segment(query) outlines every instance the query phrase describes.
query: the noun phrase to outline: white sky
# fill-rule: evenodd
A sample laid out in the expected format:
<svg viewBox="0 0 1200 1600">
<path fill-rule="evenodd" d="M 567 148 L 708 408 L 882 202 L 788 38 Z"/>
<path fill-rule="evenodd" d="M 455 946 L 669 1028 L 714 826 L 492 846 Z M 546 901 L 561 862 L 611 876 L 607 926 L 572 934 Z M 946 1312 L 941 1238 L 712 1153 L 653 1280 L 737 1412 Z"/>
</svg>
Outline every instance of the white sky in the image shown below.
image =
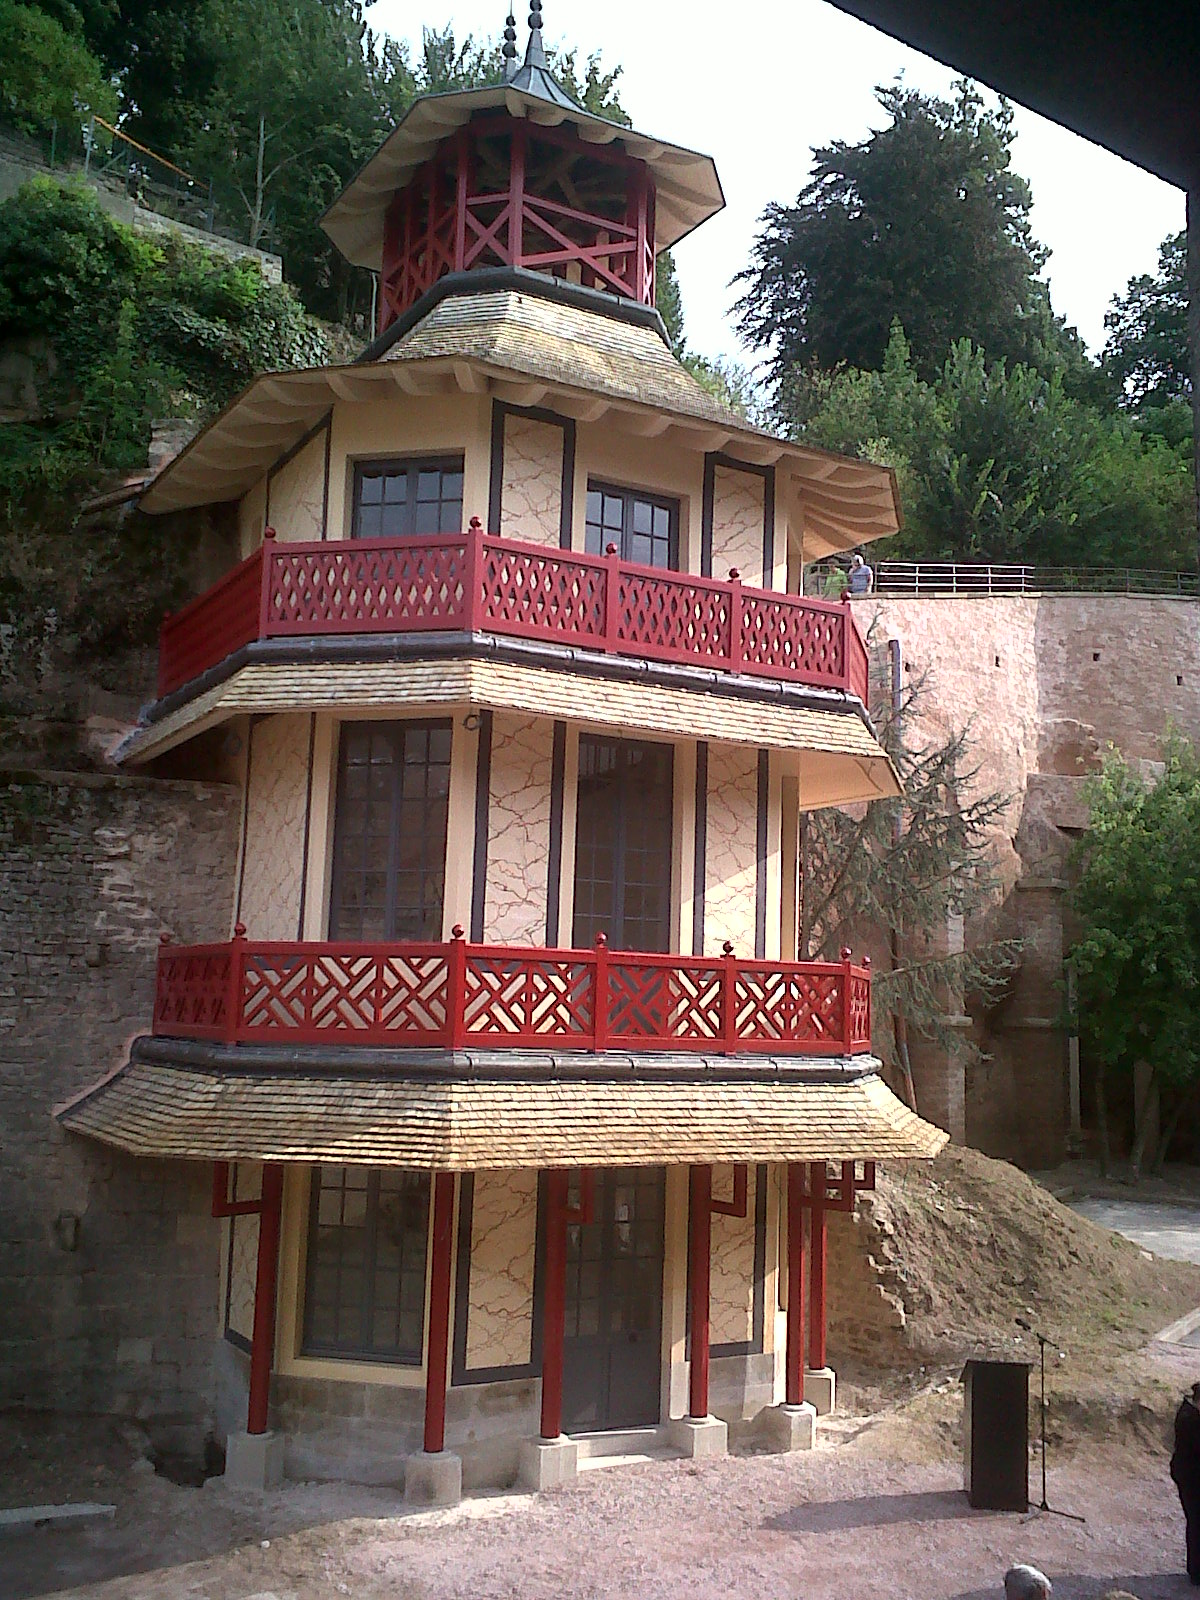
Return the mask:
<svg viewBox="0 0 1200 1600">
<path fill-rule="evenodd" d="M 946 95 L 954 74 L 819 0 L 758 0 L 746 5 L 632 3 L 628 0 L 545 0 L 545 42 L 577 47 L 580 62 L 597 49 L 606 67 L 621 64 L 620 98 L 638 130 L 711 154 L 717 163 L 728 206 L 676 249 L 689 346 L 703 355 L 745 358 L 729 316 L 731 278 L 745 264 L 760 213 L 769 201 L 792 202 L 808 178 L 812 145 L 858 140 L 885 119 L 871 91 L 902 72 L 908 86 Z M 1183 193 L 1018 106 L 1013 164 L 1032 183 L 1034 235 L 1052 251 L 1048 269 L 1054 309 L 1077 327 L 1094 353 L 1104 342 L 1103 317 L 1111 298 L 1136 273 L 1154 271 L 1160 240 L 1185 226 Z M 376 0 L 368 12 L 370 26 L 419 46 L 421 24 L 453 23 L 457 35 L 495 36 L 503 28 L 506 0 L 424 0 Z M 516 0 L 519 50 L 525 50 L 527 6 Z"/>
</svg>

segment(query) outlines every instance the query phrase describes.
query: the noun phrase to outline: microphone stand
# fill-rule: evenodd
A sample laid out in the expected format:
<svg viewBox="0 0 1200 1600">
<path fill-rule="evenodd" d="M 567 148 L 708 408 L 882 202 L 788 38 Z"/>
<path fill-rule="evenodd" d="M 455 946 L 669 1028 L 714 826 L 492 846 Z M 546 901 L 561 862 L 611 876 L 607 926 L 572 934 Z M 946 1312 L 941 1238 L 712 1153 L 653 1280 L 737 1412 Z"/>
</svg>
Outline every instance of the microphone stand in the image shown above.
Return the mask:
<svg viewBox="0 0 1200 1600">
<path fill-rule="evenodd" d="M 1039 1346 L 1040 1384 L 1040 1434 L 1042 1498 L 1040 1503 L 1030 1515 L 1051 1514 L 1086 1524 L 1086 1518 L 1081 1515 L 1049 1506 L 1047 1494 L 1047 1411 L 1045 1361 L 1046 1346 L 1050 1342 L 1042 1332 L 1035 1330 L 1024 1319 L 1016 1318 L 1017 1325 L 1037 1338 Z"/>
</svg>

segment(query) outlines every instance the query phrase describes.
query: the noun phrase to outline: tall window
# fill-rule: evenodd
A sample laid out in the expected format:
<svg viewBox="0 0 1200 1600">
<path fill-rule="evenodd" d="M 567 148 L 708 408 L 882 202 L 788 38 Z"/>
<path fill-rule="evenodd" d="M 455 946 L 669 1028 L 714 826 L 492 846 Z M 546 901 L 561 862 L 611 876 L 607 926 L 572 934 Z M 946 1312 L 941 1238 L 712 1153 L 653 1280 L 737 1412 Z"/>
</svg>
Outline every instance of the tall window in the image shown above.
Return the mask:
<svg viewBox="0 0 1200 1600">
<path fill-rule="evenodd" d="M 677 570 L 679 501 L 589 480 L 586 511 L 586 550 L 593 554 L 604 554 L 609 544 L 615 544 L 622 560 Z"/>
<path fill-rule="evenodd" d="M 422 1356 L 430 1175 L 397 1170 L 374 1171 L 358 1167 L 323 1166 L 314 1170 L 311 1185 L 303 1345 L 305 1354 L 331 1354 L 419 1365 Z"/>
<path fill-rule="evenodd" d="M 355 470 L 352 534 L 358 538 L 389 538 L 458 532 L 462 530 L 463 458 L 459 456 L 360 463 Z"/>
<path fill-rule="evenodd" d="M 573 940 L 576 947 L 590 946 L 601 931 L 614 949 L 663 952 L 669 949 L 672 845 L 672 748 L 664 745 L 623 741 L 585 735 L 580 737 Z"/>
<path fill-rule="evenodd" d="M 356 940 L 430 940 L 441 939 L 452 731 L 450 721 L 346 724 L 342 728 L 334 834 L 334 855 L 330 937 Z"/>
</svg>

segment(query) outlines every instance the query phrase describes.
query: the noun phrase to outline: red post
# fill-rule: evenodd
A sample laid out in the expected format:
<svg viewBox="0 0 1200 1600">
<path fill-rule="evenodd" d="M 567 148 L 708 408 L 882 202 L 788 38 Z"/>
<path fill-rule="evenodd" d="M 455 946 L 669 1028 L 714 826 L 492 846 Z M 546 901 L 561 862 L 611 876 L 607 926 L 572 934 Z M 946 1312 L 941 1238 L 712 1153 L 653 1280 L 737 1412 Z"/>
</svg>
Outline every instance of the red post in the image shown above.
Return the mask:
<svg viewBox="0 0 1200 1600">
<path fill-rule="evenodd" d="M 690 1369 L 689 1417 L 702 1420 L 709 1415 L 710 1316 L 712 1166 L 705 1164 L 690 1167 L 689 1250 L 691 1361 Z"/>
<path fill-rule="evenodd" d="M 470 150 L 468 129 L 464 126 L 459 131 L 456 137 L 456 154 L 457 158 L 456 177 L 456 202 L 454 270 L 461 272 L 465 267 L 466 241 L 466 218 L 469 184 L 469 154 Z"/>
<path fill-rule="evenodd" d="M 269 526 L 264 529 L 263 542 L 260 551 L 260 599 L 258 633 L 257 638 L 264 640 L 269 637 L 270 615 L 270 600 L 273 582 L 272 564 L 276 543 L 276 530 Z"/>
<path fill-rule="evenodd" d="M 527 131 L 524 123 L 519 122 L 513 127 L 511 149 L 509 199 L 510 205 L 508 247 L 510 265 L 517 266 L 522 265 L 524 206 L 525 167 L 527 140 Z"/>
<path fill-rule="evenodd" d="M 596 935 L 594 962 L 593 1001 L 593 1024 L 594 1050 L 599 1051 L 606 1049 L 608 1034 L 608 937 L 602 932 Z"/>
<path fill-rule="evenodd" d="M 811 1226 L 809 1311 L 810 1315 L 809 1346 L 809 1367 L 816 1372 L 826 1367 L 826 1166 L 824 1161 L 810 1163 Z"/>
<path fill-rule="evenodd" d="M 465 999 L 466 995 L 466 945 L 463 926 L 456 923 L 452 930 L 452 938 L 447 949 L 446 1034 L 451 1049 L 462 1049 L 466 1043 Z"/>
<path fill-rule="evenodd" d="M 566 1272 L 566 1244 L 568 1177 L 566 1170 L 552 1170 L 547 1175 L 547 1212 L 545 1278 L 542 1318 L 542 1394 L 540 1431 L 542 1439 L 553 1440 L 561 1436 Z"/>
<path fill-rule="evenodd" d="M 853 1051 L 852 1032 L 852 985 L 853 981 L 852 952 L 849 946 L 841 949 L 842 973 L 842 1042 L 844 1051 L 848 1054 Z"/>
<path fill-rule="evenodd" d="M 425 1453 L 437 1453 L 444 1450 L 450 1307 L 451 1266 L 455 1181 L 453 1173 L 438 1172 L 434 1179 L 431 1276 L 426 1368 L 424 1447 Z"/>
<path fill-rule="evenodd" d="M 787 1302 L 786 1381 L 785 1396 L 787 1405 L 798 1405 L 804 1400 L 804 1316 L 803 1312 L 804 1200 L 804 1167 L 802 1163 L 789 1163 L 787 1170 Z"/>
<path fill-rule="evenodd" d="M 467 534 L 463 581 L 464 609 L 463 625 L 468 632 L 476 632 L 483 626 L 486 609 L 483 604 L 482 591 L 482 575 L 484 564 L 483 538 L 484 534 L 480 518 L 473 516 L 470 520 Z"/>
<path fill-rule="evenodd" d="M 730 589 L 730 647 L 729 670 L 734 673 L 741 672 L 742 660 L 743 609 L 744 605 L 740 572 L 738 568 L 732 568 L 729 573 Z"/>
<path fill-rule="evenodd" d="M 736 1053 L 738 1044 L 737 1031 L 737 967 L 732 943 L 726 939 L 723 945 L 723 967 L 721 997 L 722 1025 L 722 1037 L 724 1053 Z"/>
<path fill-rule="evenodd" d="M 261 1434 L 267 1432 L 270 1377 L 273 1363 L 276 1305 L 276 1281 L 283 1180 L 283 1167 L 276 1163 L 267 1163 L 263 1168 L 250 1370 L 247 1429 L 249 1434 Z"/>
<path fill-rule="evenodd" d="M 229 984 L 226 1003 L 227 1008 L 225 1034 L 227 1040 L 236 1041 L 240 1027 L 244 977 L 244 962 L 246 926 L 239 921 L 235 926 L 234 933 L 230 946 Z"/>
<path fill-rule="evenodd" d="M 605 587 L 604 646 L 608 653 L 618 653 L 620 642 L 619 634 L 620 614 L 620 562 L 618 546 L 610 541 L 605 548 L 606 564 Z"/>
</svg>

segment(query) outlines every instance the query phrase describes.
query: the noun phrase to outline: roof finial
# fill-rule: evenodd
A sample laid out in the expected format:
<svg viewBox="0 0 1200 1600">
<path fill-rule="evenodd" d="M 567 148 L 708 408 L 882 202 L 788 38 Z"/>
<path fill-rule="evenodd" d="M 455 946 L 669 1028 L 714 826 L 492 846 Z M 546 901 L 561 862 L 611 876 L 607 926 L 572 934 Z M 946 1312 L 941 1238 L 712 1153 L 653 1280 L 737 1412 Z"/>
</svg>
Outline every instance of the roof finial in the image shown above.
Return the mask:
<svg viewBox="0 0 1200 1600">
<path fill-rule="evenodd" d="M 504 62 L 504 76 L 506 80 L 510 79 L 515 75 L 517 51 L 515 17 L 510 7 L 506 22 L 503 38 L 502 54 Z"/>
<path fill-rule="evenodd" d="M 538 66 L 545 68 L 547 63 L 542 40 L 542 29 L 543 25 L 541 0 L 530 0 L 530 8 L 528 22 L 530 33 L 525 59 L 525 65 L 533 67 Z"/>
</svg>

